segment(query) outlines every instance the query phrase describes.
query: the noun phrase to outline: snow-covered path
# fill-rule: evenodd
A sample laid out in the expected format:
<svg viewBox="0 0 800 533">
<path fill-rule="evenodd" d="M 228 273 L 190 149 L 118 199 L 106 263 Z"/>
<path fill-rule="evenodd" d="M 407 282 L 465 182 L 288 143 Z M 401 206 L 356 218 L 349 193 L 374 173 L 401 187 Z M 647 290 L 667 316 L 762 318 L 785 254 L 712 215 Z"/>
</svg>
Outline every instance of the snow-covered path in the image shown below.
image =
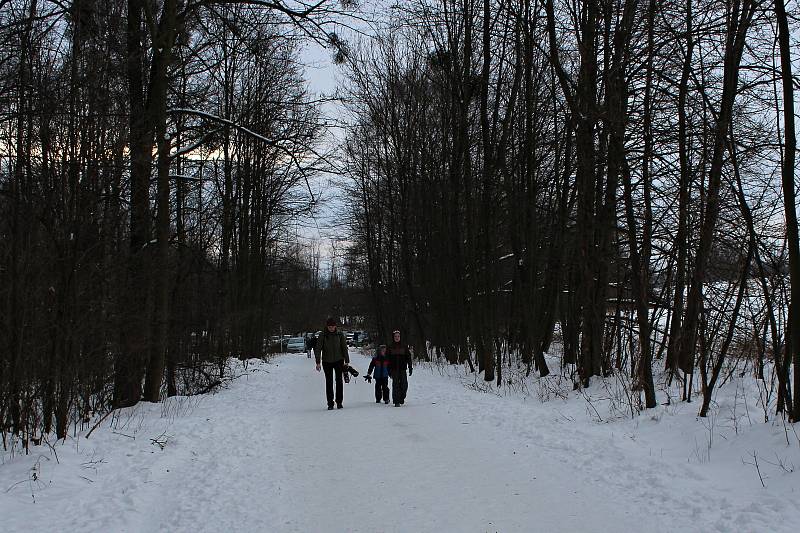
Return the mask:
<svg viewBox="0 0 800 533">
<path fill-rule="evenodd" d="M 373 387 L 359 378 L 346 385 L 344 410 L 325 410 L 324 379 L 307 358 L 288 356 L 279 360 L 267 380 L 250 378 L 227 403 L 229 412 L 216 414 L 226 420 L 207 435 L 188 435 L 200 444 L 192 461 L 174 469 L 151 525 L 169 524 L 169 531 L 220 531 L 225 530 L 307 532 L 364 531 L 530 531 L 534 524 L 538 531 L 575 531 L 588 521 L 579 515 L 577 502 L 588 502 L 584 511 L 614 517 L 614 526 L 633 531 L 637 523 L 612 499 L 597 498 L 594 489 L 582 484 L 576 471 L 563 465 L 550 465 L 537 447 L 513 445 L 500 430 L 482 426 L 464 410 L 465 402 L 478 395 L 423 370 L 412 375 L 408 403 L 400 408 L 374 402 Z M 455 404 L 440 389 L 454 385 L 461 398 Z M 364 372 L 368 360 L 354 357 L 354 364 Z"/>
<path fill-rule="evenodd" d="M 296 377 L 288 385 L 285 405 L 280 406 L 285 418 L 274 448 L 286 460 L 281 471 L 276 509 L 279 518 L 272 523 L 274 530 L 305 532 L 314 531 L 531 531 L 533 527 L 541 531 L 576 531 L 588 521 L 578 515 L 576 501 L 592 502 L 585 511 L 617 515 L 615 501 L 595 497 L 573 469 L 543 461 L 543 450 L 513 443 L 500 431 L 480 423 L 463 407 L 477 394 L 461 389 L 457 403 L 441 390 L 453 384 L 422 370 L 411 376 L 409 398 L 403 407 L 374 403 L 374 388 L 360 379 L 346 387 L 345 409 L 324 411 L 323 379 L 303 360 L 283 360 L 284 367 Z M 615 522 L 622 529 L 634 529 L 636 524 L 621 508 Z M 556 482 L 560 490 L 552 491 L 550 482 Z M 363 370 L 367 365 L 366 360 L 357 365 Z"/>
<path fill-rule="evenodd" d="M 467 389 L 459 380 L 439 375 L 437 371 L 418 366 L 410 379 L 408 403 L 400 408 L 374 403 L 373 386 L 358 378 L 345 387 L 344 410 L 325 410 L 324 378 L 304 356 L 283 356 L 270 363 L 257 364 L 229 387 L 188 407 L 185 400 L 170 407 L 141 404 L 113 428 L 102 427 L 88 440 L 81 437 L 58 448 L 61 463 L 41 457 L 35 464 L 37 481 L 29 480 L 34 457 L 18 457 L 0 467 L 0 530 L 24 531 L 78 530 L 83 531 L 153 531 L 380 532 L 733 531 L 796 531 L 800 521 L 797 474 L 771 474 L 771 490 L 763 489 L 749 467 L 731 468 L 740 458 L 725 463 L 725 448 L 713 452 L 723 457 L 706 463 L 689 460 L 684 428 L 646 419 L 641 428 L 636 423 L 594 424 L 576 419 L 575 405 L 494 396 Z M 356 355 L 353 363 L 363 374 L 369 359 Z M 786 464 L 800 464 L 793 448 Z"/>
</svg>

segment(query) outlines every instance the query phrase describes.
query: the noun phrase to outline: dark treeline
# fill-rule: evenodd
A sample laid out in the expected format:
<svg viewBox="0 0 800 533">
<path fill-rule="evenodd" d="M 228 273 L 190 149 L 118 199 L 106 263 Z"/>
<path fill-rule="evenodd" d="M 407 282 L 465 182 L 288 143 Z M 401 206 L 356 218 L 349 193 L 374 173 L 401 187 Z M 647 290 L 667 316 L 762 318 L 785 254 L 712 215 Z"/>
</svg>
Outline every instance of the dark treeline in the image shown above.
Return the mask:
<svg viewBox="0 0 800 533">
<path fill-rule="evenodd" d="M 797 60 L 797 2 L 746 0 L 415 0 L 402 3 L 385 32 L 350 57 L 347 88 L 354 126 L 345 143 L 352 202 L 350 226 L 381 331 L 403 324 L 418 353 L 476 366 L 486 380 L 502 384 L 504 368 L 512 365 L 549 374 L 545 353 L 558 345 L 563 369 L 572 373 L 576 388 L 589 385 L 593 376 L 628 375 L 645 408 L 657 405 L 654 369 L 668 381 L 681 380 L 684 401 L 698 388 L 703 395 L 700 413 L 704 417 L 729 361 L 746 365 L 776 399 L 777 412 L 800 418 L 800 372 L 791 372 L 800 365 L 800 312 L 788 313 L 790 302 L 800 302 L 794 163 L 795 152 L 793 62 Z"/>
<path fill-rule="evenodd" d="M 297 226 L 320 202 L 311 179 L 328 164 L 317 148 L 325 127 L 316 104 L 306 92 L 299 47 L 312 38 L 323 44 L 339 41 L 323 29 L 339 14 L 325 4 L 204 0 L 0 0 L 0 327 L 0 429 L 4 447 L 17 438 L 26 446 L 54 430 L 63 439 L 72 424 L 86 423 L 96 413 L 180 393 L 203 392 L 219 380 L 225 358 L 260 356 L 267 348 L 263 340 L 282 323 L 285 329 L 325 317 L 313 315 L 314 296 L 319 290 L 320 250 L 297 244 Z M 277 306 L 291 304 L 291 313 L 278 312 Z"/>
</svg>

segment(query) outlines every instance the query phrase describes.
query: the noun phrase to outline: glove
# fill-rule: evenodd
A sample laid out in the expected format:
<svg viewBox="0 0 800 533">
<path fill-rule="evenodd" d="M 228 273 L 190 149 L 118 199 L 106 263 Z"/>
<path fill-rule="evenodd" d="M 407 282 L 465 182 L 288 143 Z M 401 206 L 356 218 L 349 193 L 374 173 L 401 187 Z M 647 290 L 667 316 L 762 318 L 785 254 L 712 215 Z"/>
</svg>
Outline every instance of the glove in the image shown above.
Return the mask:
<svg viewBox="0 0 800 533">
<path fill-rule="evenodd" d="M 372 381 L 372 376 L 368 374 L 364 376 L 365 381 L 369 382 L 370 384 Z"/>
</svg>

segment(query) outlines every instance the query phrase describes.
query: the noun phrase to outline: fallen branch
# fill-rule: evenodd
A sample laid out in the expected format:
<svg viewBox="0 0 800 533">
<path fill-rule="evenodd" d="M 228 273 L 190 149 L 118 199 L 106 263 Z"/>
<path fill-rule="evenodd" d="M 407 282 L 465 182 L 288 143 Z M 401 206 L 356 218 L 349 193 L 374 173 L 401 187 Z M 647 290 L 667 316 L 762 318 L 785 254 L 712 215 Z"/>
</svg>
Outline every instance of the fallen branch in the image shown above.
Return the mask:
<svg viewBox="0 0 800 533">
<path fill-rule="evenodd" d="M 88 439 L 92 432 L 110 415 L 115 411 L 112 409 L 102 417 L 101 418 L 90 430 L 84 437 Z"/>
<path fill-rule="evenodd" d="M 762 474 L 761 475 L 759 464 L 758 466 L 757 453 L 753 450 L 752 455 L 754 462 L 752 463 L 747 462 L 742 459 L 743 464 L 752 465 L 750 466 L 755 466 L 757 472 L 761 483 L 763 488 L 766 488 Z"/>
</svg>

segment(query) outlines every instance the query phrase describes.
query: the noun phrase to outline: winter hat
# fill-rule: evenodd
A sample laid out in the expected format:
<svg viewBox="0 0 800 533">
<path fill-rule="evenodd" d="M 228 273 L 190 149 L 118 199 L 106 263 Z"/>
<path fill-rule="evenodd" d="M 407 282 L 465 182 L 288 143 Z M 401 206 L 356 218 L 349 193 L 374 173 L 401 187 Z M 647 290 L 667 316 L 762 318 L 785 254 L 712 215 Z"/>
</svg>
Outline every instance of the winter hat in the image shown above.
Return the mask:
<svg viewBox="0 0 800 533">
<path fill-rule="evenodd" d="M 329 318 L 328 318 L 326 322 L 326 326 L 337 326 L 337 322 L 335 318 L 331 317 Z"/>
</svg>

